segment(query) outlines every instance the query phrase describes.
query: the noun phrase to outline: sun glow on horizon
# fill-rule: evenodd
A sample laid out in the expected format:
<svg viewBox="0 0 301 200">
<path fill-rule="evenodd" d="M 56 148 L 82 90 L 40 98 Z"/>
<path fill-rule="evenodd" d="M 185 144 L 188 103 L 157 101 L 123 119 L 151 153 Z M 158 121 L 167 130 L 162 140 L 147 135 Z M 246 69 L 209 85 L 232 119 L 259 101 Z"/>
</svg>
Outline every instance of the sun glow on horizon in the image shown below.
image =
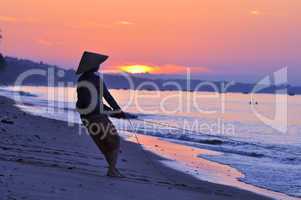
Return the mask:
<svg viewBox="0 0 301 200">
<path fill-rule="evenodd" d="M 172 64 L 158 66 L 156 65 L 134 64 L 135 65 L 122 65 L 110 67 L 108 68 L 115 69 L 114 72 L 123 72 L 133 74 L 166 74 L 164 75 L 171 74 L 186 74 L 187 72 L 200 73 L 209 73 L 211 70 L 207 67 L 200 67 L 202 66 L 196 67 L 189 67 L 180 65 L 176 65 Z"/>
<path fill-rule="evenodd" d="M 101 68 L 102 72 L 109 73 L 119 73 L 123 72 L 135 74 L 142 73 L 159 75 L 184 75 L 190 73 L 199 78 L 217 79 L 254 82 L 264 74 L 278 70 L 278 66 L 289 65 L 292 76 L 292 82 L 300 84 L 301 62 L 299 50 L 301 43 L 300 35 L 301 29 L 301 1 L 296 0 L 288 1 L 270 1 L 254 0 L 246 1 L 236 0 L 230 1 L 226 0 L 216 1 L 209 0 L 199 1 L 174 1 L 170 0 L 162 1 L 157 0 L 151 1 L 128 0 L 122 1 L 98 1 L 94 0 L 80 1 L 72 1 L 72 9 L 70 9 L 70 0 L 55 1 L 19 0 L 3 0 L 0 7 L 0 28 L 4 39 L 0 42 L 0 53 L 7 56 L 45 62 L 68 69 L 76 69 L 83 52 L 86 50 L 111 56 Z"/>
<path fill-rule="evenodd" d="M 141 73 L 139 74 L 146 73 L 151 73 L 155 71 L 155 67 L 144 65 L 129 65 L 127 66 L 122 66 L 121 65 L 120 70 L 127 73 L 137 74 Z"/>
</svg>

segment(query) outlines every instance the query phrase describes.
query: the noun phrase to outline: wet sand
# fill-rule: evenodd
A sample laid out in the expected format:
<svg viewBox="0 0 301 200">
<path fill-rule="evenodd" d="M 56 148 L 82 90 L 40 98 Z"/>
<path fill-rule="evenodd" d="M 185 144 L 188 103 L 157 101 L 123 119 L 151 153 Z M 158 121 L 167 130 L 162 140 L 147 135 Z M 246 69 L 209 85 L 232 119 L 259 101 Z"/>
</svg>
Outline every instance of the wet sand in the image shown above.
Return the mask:
<svg viewBox="0 0 301 200">
<path fill-rule="evenodd" d="M 155 137 L 144 135 L 138 135 L 138 139 L 139 143 L 143 145 L 143 148 L 159 155 L 170 160 L 171 161 L 167 161 L 162 160 L 162 163 L 189 174 L 201 180 L 207 179 L 212 180 L 216 183 L 220 183 L 254 192 L 259 194 L 266 195 L 275 199 L 297 200 L 301 198 L 296 198 L 280 193 L 275 192 L 258 187 L 239 181 L 239 179 L 244 177 L 244 174 L 232 167 L 207 160 L 199 157 L 199 155 L 220 155 L 219 152 L 191 147 L 179 144 L 169 141 Z M 137 143 L 137 139 L 135 137 L 131 137 L 130 140 Z M 203 176 L 210 176 L 210 178 L 206 178 Z"/>
<path fill-rule="evenodd" d="M 204 150 L 193 150 L 196 154 L 190 154 L 190 158 L 186 153 L 191 153 L 192 148 L 146 136 L 139 136 L 139 140 L 148 148 L 152 147 L 160 156 L 149 151 L 143 151 L 139 145 L 133 141 L 123 140 L 119 164 L 121 171 L 127 178 L 121 179 L 109 178 L 105 176 L 107 164 L 88 135 L 79 135 L 80 126 L 76 125 L 70 126 L 64 122 L 30 115 L 13 106 L 14 102 L 4 97 L 0 97 L 0 133 L 1 137 L 0 146 L 0 199 L 28 199 L 32 200 L 49 199 L 112 199 L 116 200 L 121 199 L 202 199 L 207 200 L 237 199 L 252 200 L 269 198 L 244 190 L 236 188 L 238 182 L 228 182 L 233 186 L 226 186 L 205 181 L 166 166 L 161 162 L 170 162 L 166 157 L 181 160 L 206 170 L 216 170 L 225 180 L 230 173 L 229 180 L 242 175 L 233 169 L 202 159 L 198 162 L 191 158 L 200 153 L 209 153 Z M 127 136 L 127 132 L 120 132 L 121 135 Z"/>
</svg>

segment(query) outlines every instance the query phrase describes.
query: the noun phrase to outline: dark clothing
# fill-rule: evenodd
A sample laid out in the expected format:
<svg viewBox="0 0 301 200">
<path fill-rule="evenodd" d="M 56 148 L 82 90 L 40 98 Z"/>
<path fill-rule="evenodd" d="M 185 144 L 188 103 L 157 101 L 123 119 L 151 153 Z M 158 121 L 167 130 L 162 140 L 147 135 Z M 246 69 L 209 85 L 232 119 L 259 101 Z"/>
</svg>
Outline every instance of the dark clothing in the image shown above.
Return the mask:
<svg viewBox="0 0 301 200">
<path fill-rule="evenodd" d="M 120 139 L 116 129 L 113 124 L 108 117 L 108 111 L 119 111 L 121 110 L 117 103 L 111 95 L 105 84 L 101 78 L 93 72 L 88 72 L 83 74 L 79 77 L 77 91 L 78 101 L 77 99 L 76 107 L 81 116 L 83 122 L 93 140 L 101 151 L 106 156 L 109 163 L 110 163 L 110 155 L 114 152 L 118 151 L 120 144 Z M 104 104 L 102 97 L 103 97 L 112 108 L 109 107 Z"/>
<path fill-rule="evenodd" d="M 121 110 L 119 106 L 115 100 L 110 93 L 101 77 L 100 77 L 93 72 L 88 72 L 81 75 L 78 80 L 77 94 L 78 98 L 76 105 L 76 107 L 78 111 L 81 115 L 81 117 L 85 117 L 93 115 L 103 114 L 113 109 L 115 111 L 119 111 Z M 102 97 L 104 97 L 104 98 L 108 104 L 112 107 L 112 109 L 107 106 L 103 103 Z"/>
<path fill-rule="evenodd" d="M 108 117 L 109 116 L 103 115 L 92 115 L 94 116 L 89 116 L 85 118 L 82 118 L 83 123 L 87 129 L 89 134 L 92 138 L 95 143 L 101 151 L 101 152 L 105 153 L 109 153 L 119 149 L 120 145 L 120 138 L 115 127 Z"/>
</svg>

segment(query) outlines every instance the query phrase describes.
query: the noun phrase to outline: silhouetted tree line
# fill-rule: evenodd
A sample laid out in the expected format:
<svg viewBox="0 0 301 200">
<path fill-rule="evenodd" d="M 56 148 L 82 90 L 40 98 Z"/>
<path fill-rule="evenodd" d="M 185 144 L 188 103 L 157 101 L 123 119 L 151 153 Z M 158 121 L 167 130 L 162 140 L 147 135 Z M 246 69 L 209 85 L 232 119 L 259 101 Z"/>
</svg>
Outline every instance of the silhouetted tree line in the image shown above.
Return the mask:
<svg viewBox="0 0 301 200">
<path fill-rule="evenodd" d="M 4 67 L 6 63 L 4 58 L 2 54 L 1 53 L 0 51 L 0 69 L 1 71 Z M 0 30 L 0 44 L 2 39 L 1 29 Z"/>
<path fill-rule="evenodd" d="M 48 74 L 49 73 L 53 74 L 53 86 L 64 85 L 75 86 L 77 82 L 78 77 L 73 69 L 63 69 L 59 67 L 54 65 L 50 65 L 42 62 L 34 62 L 26 59 L 22 59 L 14 58 L 6 56 L 5 59 L 6 65 L 5 69 L 0 74 L 0 84 L 5 85 L 14 85 L 16 80 L 20 74 L 26 71 L 34 69 L 43 70 Z M 154 90 L 153 86 L 148 84 L 142 84 L 145 83 L 152 83 L 158 86 L 158 89 L 168 91 L 179 90 L 172 85 L 165 85 L 166 81 L 173 81 L 181 86 L 181 90 L 186 91 L 196 90 L 199 91 L 213 91 L 213 87 L 205 85 L 201 87 L 197 86 L 204 81 L 195 79 L 196 80 L 189 80 L 189 84 L 186 84 L 188 80 L 180 79 L 168 79 L 168 80 L 157 78 L 153 78 L 141 77 L 135 75 L 129 74 L 127 78 L 118 74 L 103 74 L 103 78 L 109 88 L 116 89 L 125 89 Z M 48 86 L 48 76 L 32 75 L 25 80 L 21 85 L 44 86 Z M 301 94 L 301 87 L 297 87 L 286 85 L 282 86 L 271 86 L 259 92 L 262 93 L 273 93 L 277 90 L 281 88 L 285 89 L 287 87 L 289 94 Z M 229 88 L 228 92 L 247 93 L 251 92 L 255 84 L 241 83 L 237 83 Z M 223 88 L 222 84 L 223 85 L 227 85 L 227 82 L 212 82 L 219 88 Z M 128 78 L 132 80 L 132 84 L 129 85 Z M 63 73 L 63 77 L 58 75 Z M 186 85 L 190 85 L 189 89 Z"/>
</svg>

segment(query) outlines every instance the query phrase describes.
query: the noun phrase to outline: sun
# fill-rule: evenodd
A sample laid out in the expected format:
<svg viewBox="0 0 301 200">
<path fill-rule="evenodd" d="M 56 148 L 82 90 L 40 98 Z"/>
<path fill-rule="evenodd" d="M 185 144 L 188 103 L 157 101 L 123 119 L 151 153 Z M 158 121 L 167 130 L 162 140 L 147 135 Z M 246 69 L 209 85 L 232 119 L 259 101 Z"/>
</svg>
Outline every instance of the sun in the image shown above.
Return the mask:
<svg viewBox="0 0 301 200">
<path fill-rule="evenodd" d="M 120 70 L 127 73 L 137 74 L 142 73 L 150 73 L 154 71 L 155 70 L 154 67 L 145 65 L 127 65 L 129 66 L 124 66 L 120 67 Z"/>
</svg>

